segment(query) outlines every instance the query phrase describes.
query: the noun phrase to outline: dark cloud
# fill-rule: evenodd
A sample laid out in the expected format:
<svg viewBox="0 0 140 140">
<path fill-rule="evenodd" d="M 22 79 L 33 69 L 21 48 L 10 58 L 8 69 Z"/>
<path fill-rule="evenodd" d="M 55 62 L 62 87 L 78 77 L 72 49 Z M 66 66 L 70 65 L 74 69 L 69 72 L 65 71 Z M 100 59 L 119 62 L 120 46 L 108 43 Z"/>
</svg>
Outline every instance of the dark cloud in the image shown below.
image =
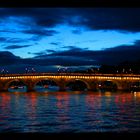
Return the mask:
<svg viewBox="0 0 140 140">
<path fill-rule="evenodd" d="M 94 51 L 82 49 L 77 50 L 73 51 L 73 49 L 70 49 L 66 51 L 59 51 L 54 52 L 53 50 L 47 50 L 43 52 L 40 52 L 36 53 L 37 56 L 33 58 L 29 59 L 22 59 L 18 57 L 13 55 L 12 53 L 6 52 L 2 52 L 0 53 L 1 59 L 2 64 L 12 64 L 15 62 L 18 64 L 38 65 L 45 66 L 54 65 L 73 66 L 82 66 L 100 64 L 118 64 L 124 61 L 135 61 L 140 59 L 139 53 L 140 55 L 139 41 L 137 41 L 134 45 L 122 46 L 118 46 L 113 48 L 107 49 L 100 51 Z M 47 54 L 47 51 L 52 53 Z"/>
<path fill-rule="evenodd" d="M 52 36 L 57 33 L 59 33 L 53 30 L 47 30 L 35 29 L 31 29 L 29 30 L 24 30 L 23 33 L 32 34 L 30 35 L 44 36 Z"/>
<path fill-rule="evenodd" d="M 8 43 L 20 43 L 27 42 L 29 40 L 27 39 L 15 38 L 9 38 L 5 37 L 5 41 L 3 42 Z"/>
<path fill-rule="evenodd" d="M 27 42 L 28 40 L 27 39 L 15 38 L 4 37 L 0 37 L 0 42 L 5 43 L 18 43 Z"/>
<path fill-rule="evenodd" d="M 12 54 L 11 52 L 7 51 L 0 51 L 1 60 L 2 59 L 7 59 L 5 58 L 12 59 L 16 59 L 21 57 L 18 57 Z"/>
<path fill-rule="evenodd" d="M 133 45 L 123 45 L 117 46 L 113 48 L 109 48 L 104 50 L 104 52 L 103 50 L 101 56 L 98 60 L 103 64 L 105 63 L 106 64 L 116 64 L 126 61 L 135 61 L 140 60 L 140 41 L 138 40 L 136 41 L 135 41 Z"/>
<path fill-rule="evenodd" d="M 32 53 L 29 54 L 33 54 L 38 56 L 42 55 L 40 56 L 48 54 L 46 52 L 46 51 L 40 51 L 42 52 Z"/>
<path fill-rule="evenodd" d="M 52 36 L 58 33 L 57 31 L 53 30 L 46 30 L 42 28 L 37 28 L 35 29 L 23 30 L 22 33 L 29 34 L 29 35 L 33 35 L 34 36 L 30 38 L 30 41 L 38 41 L 44 37 Z"/>
<path fill-rule="evenodd" d="M 40 65 L 48 66 L 49 64 L 49 66 L 51 65 L 55 65 L 70 66 L 82 66 L 80 65 L 84 66 L 93 64 L 93 59 L 92 62 L 86 59 L 82 59 L 77 57 L 75 57 L 71 56 L 73 57 L 57 56 L 54 57 L 50 56 L 47 55 L 45 56 L 41 58 L 42 57 L 37 57 L 34 59 L 26 59 L 28 62 L 28 64 L 34 64 L 35 62 Z"/>
<path fill-rule="evenodd" d="M 32 45 L 9 45 L 11 46 L 6 46 L 5 49 L 16 49 L 23 48 L 31 46 Z"/>
<path fill-rule="evenodd" d="M 15 38 L 9 38 L 11 39 L 7 39 L 7 43 L 18 43 L 27 42 L 29 40 L 25 39 Z"/>
<path fill-rule="evenodd" d="M 76 46 L 64 46 L 61 48 L 66 48 L 70 50 L 76 51 L 79 50 L 77 51 L 81 50 L 79 51 L 83 50 L 83 49 Z"/>
<path fill-rule="evenodd" d="M 36 56 L 35 58 L 41 59 L 45 59 L 50 58 L 57 57 L 57 61 L 58 60 L 59 60 L 58 58 L 62 58 L 66 60 L 67 60 L 68 63 L 73 65 L 73 63 L 72 61 L 77 62 L 77 67 L 80 61 L 81 66 L 82 65 L 86 65 L 86 64 L 90 65 L 95 64 L 109 64 L 113 65 L 114 64 L 118 64 L 124 61 L 135 61 L 140 59 L 140 41 L 138 40 L 132 45 L 123 45 L 112 48 L 107 49 L 98 51 L 94 51 L 80 48 L 77 48 L 73 46 L 66 47 L 70 49 L 69 50 L 63 51 L 57 51 L 51 54 L 43 55 Z M 71 61 L 71 64 L 70 62 Z"/>
<path fill-rule="evenodd" d="M 121 52 L 123 51 L 124 53 L 126 50 L 126 54 L 128 51 L 135 51 L 136 52 L 140 50 L 140 40 L 136 40 L 133 45 L 122 45 L 112 48 L 108 48 L 104 50 L 110 52 L 110 51 Z"/>
<path fill-rule="evenodd" d="M 0 65 L 7 65 L 16 64 L 18 61 L 19 63 L 20 57 L 13 55 L 11 52 L 7 51 L 0 51 Z"/>
<path fill-rule="evenodd" d="M 50 49 L 45 50 L 49 53 L 55 53 L 57 51 Z"/>
<path fill-rule="evenodd" d="M 75 57 L 76 58 L 77 57 L 81 57 L 81 55 L 82 53 L 84 57 L 84 53 L 87 48 L 79 48 L 75 46 L 65 46 L 61 48 L 66 48 L 69 50 L 63 51 L 57 50 L 47 49 L 47 50 L 43 52 L 46 52 L 47 51 L 49 54 L 38 55 L 37 54 L 39 53 L 35 53 L 35 55 L 36 55 L 38 56 L 35 56 L 35 58 L 40 59 L 44 59 L 50 57 L 57 57 L 55 56 L 60 57 L 68 57 L 73 56 L 70 58 Z M 69 57 L 68 59 L 70 59 Z"/>
<path fill-rule="evenodd" d="M 9 29 L 5 30 L 0 30 L 0 33 L 6 33 L 4 32 L 9 33 L 15 33 L 15 31 L 11 30 L 7 30 Z"/>
<path fill-rule="evenodd" d="M 82 31 L 80 30 L 72 30 L 72 33 L 77 34 L 78 34 L 78 35 L 82 33 Z"/>
<path fill-rule="evenodd" d="M 22 64 L 26 65 L 43 66 L 61 65 L 66 66 L 76 66 L 87 65 L 92 64 L 91 61 L 88 60 L 84 58 L 80 58 L 73 56 L 68 57 L 66 56 L 58 56 L 48 55 L 44 55 L 42 51 L 42 53 L 35 53 L 41 56 L 39 58 L 39 56 L 37 57 L 25 59 L 18 57 L 12 54 L 11 52 L 6 51 L 4 52 L 0 52 L 1 58 L 0 62 L 1 62 L 0 64 L 1 66 L 6 65 L 22 65 Z"/>
<path fill-rule="evenodd" d="M 30 17 L 33 21 L 33 23 L 39 26 L 48 27 L 54 27 L 56 24 L 61 23 L 62 23 L 63 17 L 63 12 L 64 10 L 60 8 L 61 9 L 57 8 L 8 8 L 10 9 L 6 8 L 7 9 L 3 8 L 1 9 L 0 10 L 0 17 L 2 18 L 11 16 L 20 17 Z M 33 24 L 31 23 L 30 23 L 31 25 Z M 24 23 L 27 24 L 29 23 Z"/>
<path fill-rule="evenodd" d="M 0 42 L 4 42 L 8 40 L 4 37 L 0 37 Z"/>
<path fill-rule="evenodd" d="M 48 54 L 53 53 L 57 52 L 56 51 L 51 49 L 46 49 L 46 50 L 39 52 L 34 53 L 28 52 L 28 54 L 32 54 L 36 56 L 35 58 L 39 58 L 46 56 L 48 59 Z M 41 56 L 42 57 L 40 57 L 40 56 Z"/>
<path fill-rule="evenodd" d="M 53 45 L 57 45 L 55 46 L 60 45 L 60 42 L 52 42 L 49 44 Z"/>
<path fill-rule="evenodd" d="M 0 9 L 0 18 L 3 19 L 11 16 L 20 17 L 28 17 L 32 19 L 32 21 L 30 24 L 27 22 L 23 22 L 28 26 L 44 27 L 51 28 L 49 27 L 54 27 L 59 24 L 68 24 L 72 26 L 81 27 L 85 27 L 92 30 L 115 30 L 122 31 L 139 32 L 140 30 L 140 8 L 4 8 Z M 72 32 L 79 33 L 76 30 Z"/>
<path fill-rule="evenodd" d="M 81 48 L 74 46 L 65 46 L 61 48 L 66 48 L 69 50 L 61 51 L 57 51 L 52 54 L 49 55 L 56 56 L 65 56 L 69 57 L 70 56 L 79 57 L 83 56 L 81 57 L 85 56 L 85 52 L 89 52 L 88 51 L 87 49 L 89 48 Z"/>
<path fill-rule="evenodd" d="M 125 61 L 132 61 L 130 62 L 140 61 L 140 41 L 138 40 L 136 41 L 135 41 L 133 45 L 125 45 L 117 46 L 113 48 L 106 49 L 98 51 L 87 50 L 85 49 L 80 48 L 74 49 L 74 45 L 73 47 L 69 47 L 69 49 L 64 51 L 60 51 L 56 50 L 57 51 L 51 50 L 47 50 L 40 52 L 34 53 L 36 56 L 32 58 L 24 59 L 14 55 L 10 52 L 6 51 L 0 52 L 1 59 L 0 60 L 0 64 L 1 66 L 6 65 L 25 65 L 29 66 L 29 65 L 38 67 L 43 66 L 53 66 L 57 65 L 66 66 L 75 66 L 79 67 L 84 66 L 98 65 L 105 64 L 115 65 L 121 63 Z"/>
<path fill-rule="evenodd" d="M 79 15 L 79 20 L 76 20 L 70 19 L 69 23 L 74 25 L 77 26 L 83 26 L 89 28 L 87 29 L 96 30 L 115 30 L 122 31 L 139 32 L 140 30 L 140 9 L 138 8 L 81 8 L 77 9 L 73 9 L 76 14 Z"/>
</svg>

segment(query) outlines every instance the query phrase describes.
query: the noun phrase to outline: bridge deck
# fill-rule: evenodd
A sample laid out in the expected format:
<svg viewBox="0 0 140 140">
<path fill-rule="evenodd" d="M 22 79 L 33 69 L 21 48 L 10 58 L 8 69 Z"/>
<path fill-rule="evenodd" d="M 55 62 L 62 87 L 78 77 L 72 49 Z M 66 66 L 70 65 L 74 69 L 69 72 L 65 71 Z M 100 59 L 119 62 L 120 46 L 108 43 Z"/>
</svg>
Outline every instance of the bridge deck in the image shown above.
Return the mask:
<svg viewBox="0 0 140 140">
<path fill-rule="evenodd" d="M 89 74 L 73 73 L 29 73 L 27 74 L 5 74 L 1 75 L 3 74 L 0 75 L 0 79 L 14 79 L 18 78 L 20 79 L 33 78 L 37 79 L 35 78 L 75 78 L 90 79 L 109 79 L 124 80 L 140 80 L 140 75 L 128 74 Z"/>
</svg>

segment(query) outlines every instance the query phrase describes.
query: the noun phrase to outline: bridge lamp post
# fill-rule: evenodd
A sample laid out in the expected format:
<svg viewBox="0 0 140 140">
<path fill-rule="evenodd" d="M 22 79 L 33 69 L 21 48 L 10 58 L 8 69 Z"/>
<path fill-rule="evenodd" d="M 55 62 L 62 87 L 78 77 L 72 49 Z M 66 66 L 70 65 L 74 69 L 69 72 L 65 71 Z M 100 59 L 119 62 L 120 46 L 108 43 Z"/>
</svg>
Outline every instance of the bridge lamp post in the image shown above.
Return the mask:
<svg viewBox="0 0 140 140">
<path fill-rule="evenodd" d="M 97 71 L 99 74 L 99 70 L 100 70 L 98 67 Z"/>
<path fill-rule="evenodd" d="M 28 68 L 25 68 L 25 73 L 29 72 L 28 71 Z"/>
<path fill-rule="evenodd" d="M 66 66 L 65 70 L 67 74 L 68 71 L 68 68 Z"/>
<path fill-rule="evenodd" d="M 92 73 L 94 73 L 94 69 L 93 68 L 91 69 Z"/>
<path fill-rule="evenodd" d="M 132 75 L 132 71 L 130 67 L 129 71 Z"/>
<path fill-rule="evenodd" d="M 4 71 L 4 69 L 2 69 L 1 72 L 2 74 Z"/>
<path fill-rule="evenodd" d="M 125 71 L 125 69 L 123 67 L 122 73 L 126 72 Z"/>
<path fill-rule="evenodd" d="M 9 72 L 4 69 L 2 69 L 1 72 L 3 74 L 7 74 L 5 73 Z"/>
<path fill-rule="evenodd" d="M 28 73 L 31 71 L 28 69 L 27 72 Z"/>
<path fill-rule="evenodd" d="M 57 70 L 58 74 L 60 72 L 60 68 L 58 68 Z"/>
<path fill-rule="evenodd" d="M 35 69 L 33 67 L 32 69 L 32 73 L 35 73 Z"/>
</svg>

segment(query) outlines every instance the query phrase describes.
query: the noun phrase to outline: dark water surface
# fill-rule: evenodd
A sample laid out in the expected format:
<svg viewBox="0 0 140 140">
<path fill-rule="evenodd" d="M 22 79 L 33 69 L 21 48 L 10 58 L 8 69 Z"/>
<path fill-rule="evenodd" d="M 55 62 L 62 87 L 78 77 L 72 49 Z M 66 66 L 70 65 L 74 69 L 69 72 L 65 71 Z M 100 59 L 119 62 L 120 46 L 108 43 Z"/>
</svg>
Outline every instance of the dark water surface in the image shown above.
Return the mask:
<svg viewBox="0 0 140 140">
<path fill-rule="evenodd" d="M 140 132 L 140 93 L 136 93 L 112 92 L 103 92 L 105 93 L 97 92 L 84 92 L 77 91 L 73 92 L 35 92 L 23 93 L 17 92 L 13 93 L 7 92 L 0 92 L 0 132 L 35 132 L 52 133 L 69 132 L 73 133 L 86 132 Z"/>
</svg>

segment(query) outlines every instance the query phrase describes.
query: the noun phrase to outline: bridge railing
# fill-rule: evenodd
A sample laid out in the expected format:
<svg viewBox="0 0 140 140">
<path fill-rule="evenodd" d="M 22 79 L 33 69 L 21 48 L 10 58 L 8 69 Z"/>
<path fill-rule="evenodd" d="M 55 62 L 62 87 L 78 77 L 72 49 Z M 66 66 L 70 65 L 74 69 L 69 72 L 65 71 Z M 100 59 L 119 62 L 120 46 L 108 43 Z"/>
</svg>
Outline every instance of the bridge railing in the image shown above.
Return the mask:
<svg viewBox="0 0 140 140">
<path fill-rule="evenodd" d="M 0 74 L 0 77 L 4 77 L 17 76 L 47 76 L 47 75 L 51 76 L 49 75 L 54 76 L 107 76 L 122 77 L 127 77 L 125 76 L 129 77 L 133 77 L 131 76 L 136 77 L 140 77 L 140 75 L 132 74 L 94 74 L 80 73 L 25 73 L 23 74 Z"/>
</svg>

